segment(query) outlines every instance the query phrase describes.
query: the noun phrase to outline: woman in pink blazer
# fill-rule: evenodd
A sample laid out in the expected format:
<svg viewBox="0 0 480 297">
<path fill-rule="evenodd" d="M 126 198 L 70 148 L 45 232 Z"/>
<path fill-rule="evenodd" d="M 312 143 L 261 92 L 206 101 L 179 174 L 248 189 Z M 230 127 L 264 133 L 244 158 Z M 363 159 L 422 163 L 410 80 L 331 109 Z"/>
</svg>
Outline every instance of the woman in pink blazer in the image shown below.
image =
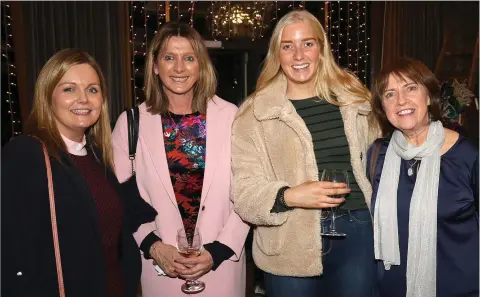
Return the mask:
<svg viewBox="0 0 480 297">
<path fill-rule="evenodd" d="M 143 253 L 142 281 L 142 297 L 185 296 L 181 289 L 184 279 L 199 279 L 206 284 L 205 290 L 196 296 L 221 297 L 245 297 L 245 261 L 243 247 L 249 228 L 234 211 L 231 193 L 231 127 L 237 107 L 215 96 L 216 80 L 214 69 L 200 35 L 187 24 L 167 23 L 161 27 L 151 43 L 148 52 L 145 79 L 146 102 L 139 106 L 140 112 L 139 135 L 135 163 L 136 179 L 141 196 L 159 212 L 154 222 L 142 225 L 134 236 Z M 127 117 L 124 112 L 119 118 L 113 133 L 114 160 L 117 177 L 122 182 L 131 177 L 131 165 L 128 155 L 128 144 Z M 183 228 L 187 230 L 199 229 L 205 247 L 199 257 L 185 258 L 178 253 L 176 247 L 177 230 Z M 166 275 L 158 275 L 154 267 L 156 263 Z"/>
</svg>

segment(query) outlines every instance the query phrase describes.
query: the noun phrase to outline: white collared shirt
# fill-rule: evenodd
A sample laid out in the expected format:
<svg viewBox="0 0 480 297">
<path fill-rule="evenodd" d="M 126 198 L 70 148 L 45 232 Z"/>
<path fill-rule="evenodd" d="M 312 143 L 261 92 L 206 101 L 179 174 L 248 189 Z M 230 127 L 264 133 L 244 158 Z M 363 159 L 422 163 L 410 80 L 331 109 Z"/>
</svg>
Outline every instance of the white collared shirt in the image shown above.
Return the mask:
<svg viewBox="0 0 480 297">
<path fill-rule="evenodd" d="M 66 145 L 67 149 L 69 153 L 78 156 L 83 156 L 87 155 L 86 144 L 86 138 L 84 134 L 83 139 L 81 143 L 73 141 L 63 135 L 61 135 Z"/>
</svg>

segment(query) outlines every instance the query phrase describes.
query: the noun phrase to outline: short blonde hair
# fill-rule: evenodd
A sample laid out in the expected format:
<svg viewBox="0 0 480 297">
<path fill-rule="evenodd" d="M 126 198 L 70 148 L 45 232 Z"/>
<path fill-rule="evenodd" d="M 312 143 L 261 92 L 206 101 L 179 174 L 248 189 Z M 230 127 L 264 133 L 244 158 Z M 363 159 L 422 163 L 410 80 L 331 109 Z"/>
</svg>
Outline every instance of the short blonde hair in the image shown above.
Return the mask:
<svg viewBox="0 0 480 297">
<path fill-rule="evenodd" d="M 53 156 L 59 160 L 58 150 L 68 151 L 57 126 L 53 110 L 52 95 L 55 88 L 67 71 L 73 66 L 83 64 L 88 64 L 95 70 L 99 78 L 103 99 L 100 115 L 98 121 L 92 126 L 87 129 L 86 137 L 88 143 L 93 144 L 99 148 L 102 154 L 102 160 L 105 165 L 113 169 L 113 157 L 110 122 L 108 110 L 107 92 L 107 88 L 104 76 L 97 62 L 89 54 L 78 49 L 65 49 L 58 52 L 47 61 L 40 73 L 35 84 L 34 99 L 32 110 L 27 129 L 27 133 L 35 136 L 41 140 L 46 146 L 48 150 Z"/>
<path fill-rule="evenodd" d="M 152 114 L 164 114 L 168 112 L 169 102 L 166 94 L 163 89 L 163 84 L 158 75 L 154 73 L 154 65 L 160 55 L 164 52 L 170 38 L 173 36 L 186 38 L 191 45 L 197 58 L 199 65 L 199 74 L 198 81 L 194 84 L 192 107 L 192 112 L 206 113 L 207 105 L 207 101 L 214 97 L 217 85 L 217 81 L 215 71 L 207 50 L 199 33 L 194 29 L 186 24 L 174 22 L 169 22 L 161 26 L 159 30 L 151 42 L 148 50 L 145 71 L 145 78 L 144 83 L 146 100 L 145 100 L 148 110 Z"/>
<path fill-rule="evenodd" d="M 358 79 L 355 75 L 348 71 L 340 68 L 336 63 L 331 51 L 330 45 L 324 29 L 318 19 L 310 13 L 304 10 L 295 10 L 288 13 L 280 19 L 273 31 L 263 69 L 257 81 L 256 92 L 260 91 L 269 85 L 280 76 L 285 75 L 281 69 L 279 54 L 280 52 L 282 34 L 285 27 L 292 24 L 302 22 L 310 25 L 314 33 L 314 36 L 320 47 L 320 56 L 321 62 L 315 74 L 315 83 L 317 96 L 326 100 L 330 103 L 337 105 L 344 105 L 338 102 L 334 96 L 339 96 L 342 94 L 337 94 L 337 90 L 341 90 L 345 93 L 359 99 L 356 102 L 370 101 L 370 94 L 368 90 Z M 352 103 L 348 101 L 346 104 Z"/>
</svg>

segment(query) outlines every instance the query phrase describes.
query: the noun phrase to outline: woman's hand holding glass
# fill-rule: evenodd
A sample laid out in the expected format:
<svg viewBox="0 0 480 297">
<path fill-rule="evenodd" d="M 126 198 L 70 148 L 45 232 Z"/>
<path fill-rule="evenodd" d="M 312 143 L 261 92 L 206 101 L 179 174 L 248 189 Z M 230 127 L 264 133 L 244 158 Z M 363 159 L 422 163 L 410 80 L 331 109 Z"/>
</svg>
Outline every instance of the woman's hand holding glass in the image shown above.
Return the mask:
<svg viewBox="0 0 480 297">
<path fill-rule="evenodd" d="M 179 258 L 175 261 L 187 267 L 183 269 L 177 271 L 180 277 L 186 279 L 190 279 L 194 280 L 199 278 L 210 271 L 213 266 L 213 259 L 211 255 L 207 250 L 203 249 L 200 254 L 196 257 L 185 257 Z"/>
<path fill-rule="evenodd" d="M 345 200 L 344 196 L 351 192 L 346 183 L 337 182 L 317 181 L 308 181 L 286 190 L 284 194 L 286 204 L 291 207 L 314 209 L 318 209 L 336 207 L 343 203 Z M 333 198 L 329 196 L 343 196 L 342 198 Z"/>
<path fill-rule="evenodd" d="M 172 277 L 178 277 L 178 272 L 188 268 L 183 265 L 175 261 L 175 260 L 182 257 L 174 246 L 162 243 L 161 241 L 156 241 L 152 246 L 150 250 L 150 254 L 153 259 L 158 266 L 164 271 L 167 276 Z"/>
<path fill-rule="evenodd" d="M 349 181 L 348 174 L 347 170 L 337 169 L 324 169 L 322 173 L 321 180 L 324 181 L 328 181 L 333 183 L 344 184 L 349 188 Z M 335 222 L 336 216 L 335 212 L 336 210 L 336 206 L 332 207 L 330 212 L 331 216 L 331 222 L 329 230 L 322 230 L 321 236 L 322 235 L 328 236 L 343 237 L 347 235 L 336 230 Z M 346 194 L 333 194 L 331 198 L 336 199 L 343 198 Z"/>
<path fill-rule="evenodd" d="M 185 269 L 180 269 L 176 270 L 182 278 L 186 279 L 186 281 L 181 287 L 182 292 L 189 294 L 192 294 L 202 292 L 205 288 L 205 283 L 204 283 L 196 279 L 210 271 L 213 265 L 213 260 L 210 254 L 206 251 L 203 248 L 202 238 L 197 228 L 190 232 L 186 232 L 183 228 L 178 230 L 177 235 L 177 244 L 178 252 L 184 257 L 177 258 L 175 261 L 179 264 L 185 267 Z"/>
</svg>

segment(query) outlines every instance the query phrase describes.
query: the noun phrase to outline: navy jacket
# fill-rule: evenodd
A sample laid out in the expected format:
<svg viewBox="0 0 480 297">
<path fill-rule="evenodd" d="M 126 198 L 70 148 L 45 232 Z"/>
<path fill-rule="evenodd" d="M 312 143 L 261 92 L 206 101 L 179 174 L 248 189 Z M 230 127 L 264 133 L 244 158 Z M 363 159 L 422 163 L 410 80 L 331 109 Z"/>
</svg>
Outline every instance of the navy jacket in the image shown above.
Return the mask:
<svg viewBox="0 0 480 297">
<path fill-rule="evenodd" d="M 1 243 L 1 261 L 2 265 L 1 278 L 2 296 L 43 297 L 58 296 L 58 287 L 50 216 L 46 170 L 42 147 L 39 141 L 27 136 L 20 136 L 11 140 L 2 150 Z M 67 152 L 60 154 L 62 164 L 50 155 L 56 203 L 57 222 L 66 296 L 71 297 L 106 297 L 106 270 L 95 203 L 87 185 L 80 173 L 69 158 Z M 136 296 L 141 270 L 140 252 L 132 234 L 141 224 L 155 220 L 156 211 L 139 196 L 130 186 L 128 191 L 122 189 L 115 176 L 109 169 L 105 168 L 107 179 L 115 186 L 124 207 L 124 218 L 119 246 L 122 269 L 127 297 Z M 96 148 L 88 147 L 89 153 L 96 152 Z"/>
</svg>

